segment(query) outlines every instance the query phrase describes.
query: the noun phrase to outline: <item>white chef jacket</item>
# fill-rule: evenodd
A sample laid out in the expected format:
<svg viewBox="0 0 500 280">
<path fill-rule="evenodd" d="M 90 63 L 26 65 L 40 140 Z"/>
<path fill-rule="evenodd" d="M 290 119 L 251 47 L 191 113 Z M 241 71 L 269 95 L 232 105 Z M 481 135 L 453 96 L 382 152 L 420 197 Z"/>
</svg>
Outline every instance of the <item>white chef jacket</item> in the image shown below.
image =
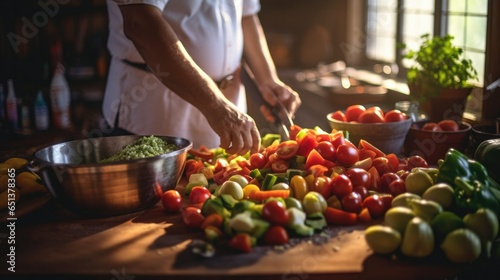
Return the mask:
<svg viewBox="0 0 500 280">
<path fill-rule="evenodd" d="M 143 3 L 153 5 L 163 11 L 163 16 L 169 23 L 188 52 L 199 66 L 211 77 L 217 81 L 234 72 L 241 63 L 243 47 L 243 37 L 241 25 L 241 17 L 256 14 L 260 9 L 260 0 L 107 0 L 109 19 L 109 32 L 108 47 L 112 57 L 103 103 L 103 115 L 108 124 L 114 125 L 117 117 L 119 127 L 139 135 L 161 135 L 181 137 L 191 140 L 195 147 L 202 145 L 212 148 L 220 146 L 220 140 L 200 111 L 167 88 L 152 73 L 124 64 L 122 59 L 141 63 L 145 62 L 131 41 L 126 38 L 123 31 L 123 20 L 118 5 Z M 241 110 L 246 111 L 246 101 L 242 85 L 239 96 L 235 102 Z"/>
</svg>

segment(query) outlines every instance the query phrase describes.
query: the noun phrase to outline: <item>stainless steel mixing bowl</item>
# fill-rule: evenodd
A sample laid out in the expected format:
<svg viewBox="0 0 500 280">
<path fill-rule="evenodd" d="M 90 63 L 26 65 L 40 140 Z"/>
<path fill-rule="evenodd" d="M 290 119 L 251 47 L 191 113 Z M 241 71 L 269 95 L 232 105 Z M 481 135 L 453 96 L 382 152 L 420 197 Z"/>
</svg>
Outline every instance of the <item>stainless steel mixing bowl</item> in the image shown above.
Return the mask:
<svg viewBox="0 0 500 280">
<path fill-rule="evenodd" d="M 71 141 L 54 145 L 41 149 L 34 153 L 34 159 L 29 163 L 28 168 L 39 175 L 43 180 L 50 193 L 65 207 L 75 213 L 87 216 L 109 216 L 133 212 L 145 209 L 154 205 L 160 200 L 162 193 L 169 189 L 174 189 L 181 176 L 186 162 L 187 152 L 192 146 L 192 142 L 182 138 L 163 136 L 158 136 L 167 142 L 175 144 L 180 149 L 157 156 L 148 158 L 107 163 L 98 163 L 98 161 L 114 154 L 141 137 L 136 135 L 128 136 L 105 137 Z"/>
</svg>

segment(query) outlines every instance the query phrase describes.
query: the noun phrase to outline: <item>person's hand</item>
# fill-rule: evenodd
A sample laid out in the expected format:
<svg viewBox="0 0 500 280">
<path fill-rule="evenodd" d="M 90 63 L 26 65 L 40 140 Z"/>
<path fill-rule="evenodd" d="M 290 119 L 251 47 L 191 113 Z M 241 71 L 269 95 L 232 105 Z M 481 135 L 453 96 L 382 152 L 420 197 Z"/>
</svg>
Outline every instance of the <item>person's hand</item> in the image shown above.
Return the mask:
<svg viewBox="0 0 500 280">
<path fill-rule="evenodd" d="M 213 130 L 219 135 L 221 142 L 220 147 L 226 150 L 227 153 L 244 155 L 249 151 L 253 154 L 260 150 L 261 137 L 254 120 L 248 115 L 240 111 L 231 102 L 227 101 L 222 103 L 222 109 L 210 112 L 207 117 L 207 119 Z"/>
<path fill-rule="evenodd" d="M 294 118 L 295 114 L 297 110 L 300 106 L 302 102 L 297 92 L 296 92 L 287 85 L 280 81 L 273 81 L 268 83 L 259 85 L 259 89 L 265 100 L 272 106 L 277 106 L 280 101 L 287 110 L 290 118 Z M 271 122 L 275 121 L 273 116 L 270 110 L 267 106 L 261 106 L 260 110 L 263 115 L 267 121 Z"/>
</svg>

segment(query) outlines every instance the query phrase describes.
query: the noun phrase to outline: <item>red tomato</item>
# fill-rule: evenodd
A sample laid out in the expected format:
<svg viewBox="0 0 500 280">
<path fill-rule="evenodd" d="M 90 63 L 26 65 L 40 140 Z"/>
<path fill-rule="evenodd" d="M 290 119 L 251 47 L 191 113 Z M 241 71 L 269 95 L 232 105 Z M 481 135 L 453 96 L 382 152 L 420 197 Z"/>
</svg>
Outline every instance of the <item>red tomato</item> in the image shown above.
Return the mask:
<svg viewBox="0 0 500 280">
<path fill-rule="evenodd" d="M 346 143 L 343 133 L 340 131 L 338 132 L 336 132 L 331 135 L 331 139 L 330 141 L 334 146 L 336 148 L 341 145 Z"/>
<path fill-rule="evenodd" d="M 353 190 L 352 191 L 357 193 L 361 195 L 362 200 L 364 200 L 368 195 L 368 189 L 366 187 L 362 186 L 353 186 Z"/>
<path fill-rule="evenodd" d="M 379 174 L 382 175 L 389 172 L 393 172 L 393 173 L 397 172 L 399 165 L 399 161 L 397 157 L 391 156 L 388 156 L 384 157 L 380 157 L 373 159 L 372 164 L 372 166 L 376 168 Z"/>
<path fill-rule="evenodd" d="M 201 209 L 195 207 L 189 206 L 182 211 L 182 217 L 185 224 L 189 227 L 198 229 L 201 228 L 205 218 L 204 217 L 201 213 Z"/>
<path fill-rule="evenodd" d="M 427 122 L 422 126 L 422 130 L 437 132 L 442 131 L 442 129 L 437 123 L 433 122 Z"/>
<path fill-rule="evenodd" d="M 216 213 L 212 213 L 205 217 L 205 218 L 201 226 L 203 229 L 209 226 L 211 226 L 217 228 L 221 228 L 222 224 L 223 226 L 224 219 L 220 214 Z"/>
<path fill-rule="evenodd" d="M 390 183 L 391 183 L 395 180 L 400 179 L 399 175 L 398 175 L 395 173 L 391 172 L 387 172 L 380 177 L 380 183 L 375 190 L 375 191 L 380 192 L 388 192 Z"/>
<path fill-rule="evenodd" d="M 291 126 L 290 129 L 289 134 L 290 132 L 290 139 L 294 139 L 296 140 L 297 135 L 302 129 L 303 128 L 295 124 Z"/>
<path fill-rule="evenodd" d="M 289 238 L 288 234 L 286 230 L 283 226 L 275 225 L 269 228 L 266 232 L 263 237 L 264 241 L 267 245 L 283 245 L 289 242 Z"/>
<path fill-rule="evenodd" d="M 269 200 L 263 205 L 262 210 L 262 217 L 269 222 L 274 225 L 278 225 L 285 226 L 288 222 L 288 213 L 286 209 L 286 206 L 281 202 L 277 200 Z"/>
<path fill-rule="evenodd" d="M 352 192 L 348 194 L 343 196 L 342 197 L 341 199 L 342 209 L 348 212 L 355 213 L 359 213 L 362 209 L 363 208 L 361 195 L 355 192 Z"/>
<path fill-rule="evenodd" d="M 337 147 L 336 152 L 336 158 L 339 163 L 346 166 L 350 166 L 357 162 L 359 159 L 359 153 L 357 149 L 349 145 L 345 144 Z"/>
<path fill-rule="evenodd" d="M 330 161 L 335 161 L 335 147 L 331 142 L 327 141 L 322 141 L 318 143 L 315 149 L 316 149 L 323 158 Z"/>
<path fill-rule="evenodd" d="M 328 199 L 331 195 L 332 178 L 325 176 L 319 176 L 314 179 L 312 187 L 309 191 L 315 191 L 319 193 L 326 199 Z"/>
<path fill-rule="evenodd" d="M 321 164 L 315 164 L 307 169 L 315 178 L 318 177 L 322 176 L 329 171 L 327 167 Z"/>
<path fill-rule="evenodd" d="M 203 203 L 212 196 L 211 195 L 210 191 L 205 187 L 203 186 L 194 186 L 191 190 L 190 194 L 189 195 L 189 199 L 190 203 L 194 204 L 198 204 Z"/>
<path fill-rule="evenodd" d="M 402 179 L 396 179 L 389 184 L 388 189 L 391 195 L 396 196 L 398 195 L 406 192 L 406 185 L 404 180 Z"/>
<path fill-rule="evenodd" d="M 357 122 L 359 118 L 360 115 L 365 111 L 366 111 L 365 107 L 361 105 L 352 105 L 348 107 L 347 108 L 345 113 L 346 121 L 348 122 L 355 121 Z"/>
<path fill-rule="evenodd" d="M 363 150 L 359 150 L 359 160 L 363 160 L 367 158 L 371 158 L 372 160 L 376 157 L 376 153 L 375 152 L 371 150 L 366 150 L 367 149 Z"/>
<path fill-rule="evenodd" d="M 198 173 L 204 166 L 203 162 L 199 159 L 195 160 L 194 159 L 190 159 L 186 161 L 185 171 L 185 175 L 187 179 L 188 178 L 193 174 Z"/>
<path fill-rule="evenodd" d="M 380 123 L 384 122 L 384 120 L 383 116 L 376 111 L 372 110 L 368 110 L 364 112 L 359 116 L 358 122 L 363 123 Z"/>
<path fill-rule="evenodd" d="M 285 160 L 278 159 L 278 160 L 272 163 L 271 166 L 272 171 L 276 173 L 282 173 L 286 172 L 289 166 L 289 162 Z"/>
<path fill-rule="evenodd" d="M 315 165 L 321 165 L 323 164 L 325 160 L 317 150 L 314 149 L 310 151 L 306 159 L 306 163 L 305 166 L 306 170 Z"/>
<path fill-rule="evenodd" d="M 161 195 L 161 200 L 164 208 L 169 212 L 178 212 L 180 209 L 182 202 L 182 198 L 180 194 L 177 190 L 168 190 Z"/>
<path fill-rule="evenodd" d="M 358 150 L 370 150 L 374 152 L 375 152 L 376 156 L 374 157 L 378 157 L 385 156 L 385 152 L 384 154 L 381 150 L 374 146 L 372 144 L 365 140 L 361 139 L 359 142 Z"/>
<path fill-rule="evenodd" d="M 343 121 L 343 122 L 347 121 L 345 114 L 342 111 L 339 110 L 335 111 L 335 112 L 331 114 L 331 118 L 339 121 Z"/>
<path fill-rule="evenodd" d="M 266 165 L 267 161 L 266 157 L 261 153 L 257 152 L 258 153 L 251 154 L 249 160 L 250 164 L 252 168 L 253 169 L 258 168 L 256 169 L 261 169 Z"/>
<path fill-rule="evenodd" d="M 458 131 L 459 129 L 458 123 L 453 120 L 441 120 L 437 125 L 444 131 Z"/>
<path fill-rule="evenodd" d="M 384 113 L 382 109 L 378 106 L 374 106 L 367 108 L 366 111 L 373 111 L 380 115 L 380 116 L 384 117 Z"/>
<path fill-rule="evenodd" d="M 371 217 L 376 218 L 382 216 L 385 212 L 384 202 L 380 196 L 375 194 L 376 195 L 371 195 L 367 197 L 364 199 L 362 204 L 363 208 L 367 208 L 368 209 L 371 216 Z"/>
<path fill-rule="evenodd" d="M 347 169 L 344 173 L 350 180 L 351 181 L 353 186 L 363 186 L 367 188 L 370 187 L 371 183 L 371 176 L 369 172 L 363 169 L 359 168 L 349 168 L 351 169 Z"/>
<path fill-rule="evenodd" d="M 197 157 L 201 158 L 205 160 L 209 160 L 213 158 L 214 154 L 214 152 L 206 147 L 204 146 L 199 147 L 201 148 L 195 149 L 197 148 L 192 148 L 189 150 L 188 151 L 189 154 L 194 156 Z"/>
<path fill-rule="evenodd" d="M 299 149 L 298 147 L 297 155 L 306 156 L 316 147 L 317 143 L 316 136 L 310 133 L 306 133 L 303 138 L 299 141 Z"/>
<path fill-rule="evenodd" d="M 246 233 L 238 233 L 235 235 L 229 240 L 228 245 L 232 248 L 245 253 L 248 253 L 252 251 L 252 241 L 250 235 Z"/>
<path fill-rule="evenodd" d="M 404 114 L 399 110 L 395 109 L 387 112 L 384 116 L 384 122 L 400 122 L 405 120 L 406 119 L 405 114 Z"/>
<path fill-rule="evenodd" d="M 412 155 L 414 156 L 411 156 L 407 159 L 408 169 L 410 172 L 413 168 L 418 167 L 422 167 L 426 168 L 429 166 L 426 160 L 422 157 L 417 155 Z"/>
<path fill-rule="evenodd" d="M 331 184 L 331 188 L 330 189 L 332 194 L 340 198 L 352 192 L 353 190 L 353 186 L 351 180 L 344 174 L 340 174 L 332 178 Z"/>
<path fill-rule="evenodd" d="M 384 193 L 385 194 L 378 194 L 381 199 L 382 199 L 384 204 L 385 210 L 386 211 L 392 207 L 392 201 L 394 197 L 392 194 L 388 194 Z"/>
<path fill-rule="evenodd" d="M 297 141 L 293 140 L 287 140 L 280 143 L 276 151 L 277 156 L 282 159 L 287 160 L 291 159 L 296 153 L 299 147 Z"/>
<path fill-rule="evenodd" d="M 323 214 L 328 224 L 335 225 L 342 225 L 347 226 L 356 224 L 357 220 L 357 215 L 354 213 L 347 212 L 343 210 L 334 208 L 332 207 L 327 207 Z"/>
</svg>

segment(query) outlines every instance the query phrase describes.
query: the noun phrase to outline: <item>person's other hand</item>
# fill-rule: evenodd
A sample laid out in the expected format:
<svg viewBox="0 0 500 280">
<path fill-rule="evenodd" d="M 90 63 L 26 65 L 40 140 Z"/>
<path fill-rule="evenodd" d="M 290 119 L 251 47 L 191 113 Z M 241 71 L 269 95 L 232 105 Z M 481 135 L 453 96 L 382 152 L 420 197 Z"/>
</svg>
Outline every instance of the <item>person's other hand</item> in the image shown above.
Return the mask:
<svg viewBox="0 0 500 280">
<path fill-rule="evenodd" d="M 221 142 L 220 147 L 226 150 L 227 153 L 232 154 L 238 154 L 243 155 L 250 151 L 251 154 L 258 152 L 260 148 L 261 139 L 260 134 L 254 120 L 248 115 L 240 111 L 231 103 L 228 101 L 223 104 L 223 109 L 211 112 L 207 118 L 213 130 L 219 135 Z"/>
<path fill-rule="evenodd" d="M 292 89 L 287 85 L 279 81 L 273 81 L 259 86 L 260 91 L 264 99 L 273 107 L 278 105 L 278 102 L 281 102 L 287 110 L 290 118 L 294 118 L 296 112 L 302 103 L 299 94 Z M 261 106 L 260 110 L 263 115 L 267 121 L 271 122 L 275 121 L 273 116 L 267 106 Z"/>
</svg>

